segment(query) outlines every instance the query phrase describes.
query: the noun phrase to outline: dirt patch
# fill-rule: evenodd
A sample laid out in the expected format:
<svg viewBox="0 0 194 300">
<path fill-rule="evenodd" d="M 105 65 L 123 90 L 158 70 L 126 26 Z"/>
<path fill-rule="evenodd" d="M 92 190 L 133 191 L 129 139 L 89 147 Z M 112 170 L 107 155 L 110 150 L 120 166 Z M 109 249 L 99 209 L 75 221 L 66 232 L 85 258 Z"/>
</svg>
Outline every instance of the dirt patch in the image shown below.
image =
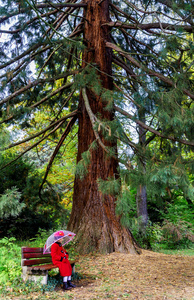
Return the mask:
<svg viewBox="0 0 194 300">
<path fill-rule="evenodd" d="M 92 299 L 138 299 L 142 300 L 151 299 L 156 300 L 169 299 L 190 300 L 194 299 L 194 257 L 184 256 L 167 255 L 144 250 L 142 255 L 135 256 L 129 254 L 113 253 L 109 255 L 86 256 L 80 258 L 76 266 L 76 271 L 82 274 L 84 278 L 80 280 L 75 289 L 68 291 L 69 299 L 81 299 L 85 300 Z"/>
</svg>

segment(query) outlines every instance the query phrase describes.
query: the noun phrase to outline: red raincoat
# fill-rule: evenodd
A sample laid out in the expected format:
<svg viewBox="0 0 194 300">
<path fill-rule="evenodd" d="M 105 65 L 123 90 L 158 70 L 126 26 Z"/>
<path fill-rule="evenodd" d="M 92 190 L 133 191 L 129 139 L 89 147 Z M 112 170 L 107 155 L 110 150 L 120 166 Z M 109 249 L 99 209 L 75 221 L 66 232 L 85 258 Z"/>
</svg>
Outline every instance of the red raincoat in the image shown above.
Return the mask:
<svg viewBox="0 0 194 300">
<path fill-rule="evenodd" d="M 72 272 L 72 268 L 70 263 L 68 259 L 69 256 L 68 255 L 66 251 L 62 246 L 61 244 L 56 242 L 51 247 L 51 253 L 53 264 L 58 266 L 59 267 L 60 275 L 64 277 L 65 276 L 71 276 Z"/>
</svg>

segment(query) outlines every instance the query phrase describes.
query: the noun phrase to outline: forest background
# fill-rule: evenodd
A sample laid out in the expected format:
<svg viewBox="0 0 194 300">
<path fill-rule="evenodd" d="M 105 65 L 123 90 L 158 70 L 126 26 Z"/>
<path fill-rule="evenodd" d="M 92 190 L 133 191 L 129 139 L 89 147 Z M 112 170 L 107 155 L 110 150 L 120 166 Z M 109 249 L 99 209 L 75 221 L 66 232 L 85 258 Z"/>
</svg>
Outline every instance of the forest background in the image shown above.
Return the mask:
<svg viewBox="0 0 194 300">
<path fill-rule="evenodd" d="M 0 234 L 2 239 L 14 237 L 18 240 L 32 239 L 43 232 L 67 227 L 78 235 L 76 250 L 86 252 L 97 251 L 106 253 L 122 249 L 132 251 L 142 247 L 154 250 L 191 248 L 194 240 L 193 229 L 194 194 L 193 155 L 193 48 L 193 9 L 190 1 L 90 1 L 20 1 L 4 0 L 0 9 L 1 38 L 0 51 L 1 74 L 0 103 L 1 107 L 0 118 L 0 167 L 1 171 L 0 190 Z M 117 237 L 125 241 L 121 246 L 116 244 Z"/>
</svg>

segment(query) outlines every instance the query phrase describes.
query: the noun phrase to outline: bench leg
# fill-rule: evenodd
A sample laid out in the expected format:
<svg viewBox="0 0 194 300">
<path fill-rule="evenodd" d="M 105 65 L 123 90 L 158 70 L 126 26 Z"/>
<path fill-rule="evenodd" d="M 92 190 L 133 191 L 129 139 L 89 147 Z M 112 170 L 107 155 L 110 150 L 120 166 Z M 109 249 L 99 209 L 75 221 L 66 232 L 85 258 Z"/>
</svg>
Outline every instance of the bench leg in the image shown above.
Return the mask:
<svg viewBox="0 0 194 300">
<path fill-rule="evenodd" d="M 25 281 L 27 280 L 27 275 L 28 277 L 27 272 L 27 266 L 23 266 L 25 267 L 22 267 L 22 274 L 21 276 L 24 282 Z"/>
<path fill-rule="evenodd" d="M 72 273 L 75 273 L 75 264 L 73 264 L 72 269 Z"/>
<path fill-rule="evenodd" d="M 47 284 L 48 278 L 48 270 L 44 271 L 42 271 L 41 275 L 40 273 L 36 274 L 32 273 L 29 274 L 27 271 L 27 267 L 23 267 L 22 270 L 22 278 L 24 281 L 29 280 L 29 281 L 40 282 L 42 284 Z"/>
</svg>

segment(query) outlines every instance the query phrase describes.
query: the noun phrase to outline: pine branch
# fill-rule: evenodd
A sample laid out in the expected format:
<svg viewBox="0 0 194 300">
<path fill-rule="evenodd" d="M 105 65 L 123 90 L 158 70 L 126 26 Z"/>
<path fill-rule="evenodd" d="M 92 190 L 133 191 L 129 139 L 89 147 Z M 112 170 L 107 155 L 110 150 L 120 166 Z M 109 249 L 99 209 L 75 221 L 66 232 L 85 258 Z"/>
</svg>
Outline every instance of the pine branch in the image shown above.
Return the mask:
<svg viewBox="0 0 194 300">
<path fill-rule="evenodd" d="M 128 24 L 118 21 L 116 22 L 111 22 L 102 24 L 101 26 L 107 26 L 111 27 L 129 29 L 135 30 L 142 29 L 140 30 L 158 29 L 165 29 L 171 31 L 176 31 L 182 29 L 188 32 L 192 33 L 193 31 L 193 30 L 192 26 L 188 25 L 175 25 L 168 23 L 156 22 L 158 23 L 150 23 L 144 24 L 138 23 L 137 25 L 133 24 Z"/>
<path fill-rule="evenodd" d="M 170 0 L 160 0 L 156 2 L 158 2 L 161 3 L 170 8 L 171 8 L 172 12 L 176 12 L 176 14 L 180 16 L 182 20 L 178 20 L 179 22 L 186 21 L 192 25 L 193 25 L 193 17 L 192 19 L 193 14 L 191 12 L 190 16 L 184 16 L 182 12 L 182 8 L 178 9 L 175 4 L 174 1 Z M 173 18 L 170 16 L 165 14 L 165 13 L 158 11 L 149 11 L 143 10 L 139 8 L 127 0 L 124 0 L 125 4 L 126 3 L 134 9 L 137 11 L 135 12 L 140 12 L 144 14 L 144 15 L 148 15 L 153 14 L 151 15 L 156 15 L 160 14 L 173 20 L 176 20 L 177 22 L 177 19 Z M 177 1 L 176 5 L 178 3 Z"/>
<path fill-rule="evenodd" d="M 122 94 L 126 97 L 133 103 L 138 107 L 140 108 L 141 106 L 137 103 L 129 96 L 125 93 L 124 93 L 120 87 L 114 83 L 114 85 L 118 90 L 122 92 Z"/>
<path fill-rule="evenodd" d="M 42 3 L 35 6 L 37 9 L 44 8 L 51 8 L 49 7 L 56 8 L 72 7 L 78 8 L 81 7 L 81 8 L 83 7 L 87 7 L 87 4 L 83 2 L 77 3 L 55 3 L 49 2 L 47 3 Z"/>
<path fill-rule="evenodd" d="M 170 8 L 171 9 L 173 10 L 171 11 L 175 11 L 177 15 L 179 15 L 182 19 L 182 20 L 191 24 L 192 26 L 193 24 L 193 17 L 192 12 L 189 16 L 185 16 L 182 12 L 182 9 L 177 9 L 179 8 L 174 5 L 174 1 L 170 0 L 158 0 L 158 2 Z"/>
<path fill-rule="evenodd" d="M 135 18 L 131 17 L 131 15 L 126 13 L 126 12 L 123 11 L 118 7 L 114 4 L 111 3 L 111 5 L 110 3 L 111 7 L 115 9 L 122 14 L 128 19 L 132 20 L 133 21 L 137 24 L 138 24 L 138 22 Z"/>
<path fill-rule="evenodd" d="M 70 9 L 69 8 L 65 11 L 61 11 L 60 10 L 61 14 L 57 20 L 55 20 L 54 24 L 53 22 L 53 27 L 56 23 L 56 27 L 54 27 L 54 30 L 49 37 L 51 39 L 54 34 L 64 22 L 72 13 L 75 9 L 76 8 Z M 48 33 L 48 32 L 52 30 L 52 27 L 50 27 L 46 32 L 47 35 Z M 75 3 L 76 0 L 74 0 Z"/>
<path fill-rule="evenodd" d="M 73 85 L 73 81 L 72 83 L 67 83 L 69 84 L 64 85 L 59 88 L 55 90 L 51 93 L 42 99 L 38 102 L 30 106 L 30 109 L 34 108 L 38 106 L 46 101 L 53 96 L 62 91 L 66 89 L 71 87 Z"/>
<path fill-rule="evenodd" d="M 156 11 L 146 11 L 139 8 L 132 3 L 127 0 L 123 0 L 125 3 L 129 5 L 129 7 L 131 7 L 137 11 L 138 11 L 144 14 L 148 14 L 148 15 L 158 12 Z"/>
<path fill-rule="evenodd" d="M 49 99 L 56 94 L 60 92 L 60 96 L 61 96 L 61 92 L 65 89 L 72 86 L 74 84 L 72 83 L 68 84 L 67 84 L 61 87 L 50 94 L 48 95 L 44 98 L 38 102 L 33 105 L 29 106 L 31 107 L 26 107 L 31 110 L 32 109 L 38 106 Z M 2 120 L 0 123 L 1 124 L 5 123 L 11 120 L 16 116 L 14 115 L 9 116 L 7 119 Z M 71 95 L 75 92 L 73 90 L 72 93 L 69 95 L 73 96 Z"/>
<path fill-rule="evenodd" d="M 86 88 L 83 88 L 82 91 L 82 93 L 86 109 L 90 119 L 93 129 L 95 136 L 97 141 L 107 154 L 108 153 L 109 153 L 108 149 L 107 148 L 102 142 L 98 133 L 95 129 L 95 125 L 96 121 L 95 117 L 90 107 L 89 102 L 86 91 Z"/>
<path fill-rule="evenodd" d="M 54 129 L 41 139 L 37 142 L 31 146 L 29 147 L 19 155 L 13 160 L 7 164 L 3 166 L 0 170 L 2 170 L 16 161 L 26 153 L 31 150 L 38 145 L 50 135 L 55 132 L 58 128 L 60 128 L 64 121 L 63 120 L 60 124 L 59 122 L 59 126 L 58 124 Z"/>
<path fill-rule="evenodd" d="M 43 3 L 35 6 L 36 9 L 46 8 L 50 8 L 52 7 L 56 8 L 73 7 L 77 8 L 82 7 L 87 7 L 87 4 L 85 3 L 81 2 L 79 3 L 47 3 Z M 3 23 L 10 18 L 16 16 L 20 14 L 23 14 L 33 9 L 30 7 L 27 8 L 24 8 L 9 14 L 8 15 L 1 18 L 0 20 L 0 24 Z"/>
<path fill-rule="evenodd" d="M 93 113 L 90 107 L 89 102 L 86 91 L 86 88 L 83 88 L 82 90 L 82 94 L 84 102 L 86 109 L 87 112 L 91 122 L 94 134 L 98 143 L 104 151 L 108 154 L 110 154 L 109 148 L 105 146 L 100 137 L 98 133 L 95 128 L 96 121 L 97 119 L 95 115 Z M 122 161 L 116 156 L 111 153 L 111 157 L 118 161 L 122 163 L 126 166 L 126 168 L 130 170 L 132 168 L 127 163 Z M 134 145 L 132 147 L 137 149 L 134 143 L 130 142 L 130 146 Z M 105 129 L 109 130 L 109 128 L 107 128 Z M 100 123 L 101 125 L 101 122 Z"/>
<path fill-rule="evenodd" d="M 77 116 L 78 112 L 78 110 L 75 110 L 75 111 L 67 115 L 56 121 L 55 122 L 51 121 L 51 125 L 50 125 L 42 130 L 35 134 L 34 135 L 22 140 L 15 143 L 11 144 L 8 146 L 2 149 L 0 149 L 0 151 L 2 151 L 15 147 L 15 146 L 23 144 L 31 140 L 32 140 L 48 131 L 49 130 L 53 127 L 60 123 L 62 125 L 66 119 L 76 116 Z M 53 132 L 49 133 L 49 136 L 51 133 Z M 59 128 L 57 127 L 56 127 L 57 129 Z"/>
<path fill-rule="evenodd" d="M 132 70 L 124 61 L 125 60 L 122 60 L 114 55 L 113 54 L 113 58 L 112 61 L 118 66 L 119 66 L 125 70 L 128 76 L 129 74 L 130 78 L 132 87 L 133 85 L 134 90 L 136 90 L 135 83 L 137 83 L 137 81 L 140 85 L 141 83 L 142 82 L 138 79 L 138 75 L 135 74 Z"/>
<path fill-rule="evenodd" d="M 51 53 L 41 68 L 41 69 L 39 73 L 37 78 L 39 78 L 43 70 L 47 64 L 48 62 L 51 58 L 56 52 L 63 44 L 59 44 Z"/>
<path fill-rule="evenodd" d="M 0 69 L 2 69 L 12 64 L 13 63 L 17 62 L 19 60 L 30 53 L 31 52 L 35 50 L 41 46 L 46 44 L 44 42 L 42 43 L 36 44 L 32 46 L 32 47 L 25 51 L 20 55 L 15 57 L 15 58 L 10 60 L 2 65 L 0 65 Z"/>
<path fill-rule="evenodd" d="M 6 77 L 9 79 L 5 82 L 8 82 L 14 78 L 19 72 L 20 71 L 25 68 L 28 64 L 30 64 L 35 57 L 35 56 L 40 54 L 45 51 L 45 52 L 51 48 L 51 46 L 50 45 L 42 48 L 36 52 L 32 54 L 28 57 L 23 60 L 16 68 L 11 71 L 10 70 L 6 72 L 2 75 L 1 74 L 0 78 Z M 16 63 L 20 58 L 20 56 L 17 56 Z M 8 61 L 8 65 L 9 65 L 15 62 L 13 62 L 9 63 Z M 15 71 L 20 70 L 17 72 Z M 23 56 L 25 55 L 20 55 Z"/>
<path fill-rule="evenodd" d="M 166 136 L 161 133 L 158 131 L 154 129 L 137 119 L 132 115 L 115 105 L 114 106 L 115 110 L 119 112 L 123 115 L 124 115 L 142 127 L 147 130 L 162 138 L 174 141 L 175 142 L 181 142 L 179 143 L 187 145 L 191 146 L 194 146 L 194 142 L 192 142 L 180 139 L 170 136 Z"/>
<path fill-rule="evenodd" d="M 67 76 L 74 75 L 79 73 L 80 72 L 76 70 L 76 71 L 67 72 L 63 74 L 59 75 L 55 76 L 57 77 L 42 79 L 38 79 L 33 82 L 32 82 L 18 90 L 4 99 L 0 101 L 0 105 L 1 105 L 13 99 L 13 98 L 18 96 L 35 86 L 40 85 L 42 85 L 49 82 L 55 82 L 55 81 L 65 77 Z"/>
<path fill-rule="evenodd" d="M 62 145 L 64 141 L 68 135 L 71 129 L 75 123 L 77 119 L 77 113 L 69 122 L 67 126 L 58 143 L 50 159 L 49 163 L 47 167 L 43 181 L 40 187 L 39 192 L 40 198 L 41 196 L 41 191 L 44 184 L 48 175 L 49 171 L 56 156 Z"/>
<path fill-rule="evenodd" d="M 122 28 L 121 27 L 121 32 L 125 35 L 126 35 L 130 36 L 133 40 L 140 44 L 144 46 L 151 51 L 154 55 L 158 56 L 158 53 L 157 53 L 148 45 L 144 43 L 140 40 L 138 40 L 135 38 L 136 37 L 132 35 Z"/>
<path fill-rule="evenodd" d="M 73 32 L 68 36 L 71 38 L 76 37 L 74 36 L 79 36 L 82 32 L 83 34 L 83 23 L 80 23 L 77 27 L 77 28 L 82 27 L 79 29 L 74 29 Z"/>
<path fill-rule="evenodd" d="M 35 21 L 38 20 L 38 17 L 34 17 L 34 18 L 30 20 L 23 24 L 22 25 L 19 29 L 11 31 L 7 30 L 0 30 L 0 33 L 14 34 L 18 33 L 24 29 Z M 53 11 L 42 14 L 41 15 L 42 19 L 44 17 L 47 17 L 53 14 L 56 14 L 58 11 L 58 9 L 54 10 Z"/>
<path fill-rule="evenodd" d="M 158 78 L 169 85 L 176 88 L 176 85 L 172 80 L 165 76 L 148 68 L 144 65 L 140 63 L 126 52 L 124 51 L 116 45 L 109 42 L 106 42 L 106 46 L 113 49 L 126 58 L 135 66 L 141 69 L 144 69 L 148 75 L 157 77 Z M 192 99 L 194 99 L 194 94 L 193 94 L 189 91 L 185 89 L 183 89 L 183 92 L 187 95 Z"/>
</svg>

